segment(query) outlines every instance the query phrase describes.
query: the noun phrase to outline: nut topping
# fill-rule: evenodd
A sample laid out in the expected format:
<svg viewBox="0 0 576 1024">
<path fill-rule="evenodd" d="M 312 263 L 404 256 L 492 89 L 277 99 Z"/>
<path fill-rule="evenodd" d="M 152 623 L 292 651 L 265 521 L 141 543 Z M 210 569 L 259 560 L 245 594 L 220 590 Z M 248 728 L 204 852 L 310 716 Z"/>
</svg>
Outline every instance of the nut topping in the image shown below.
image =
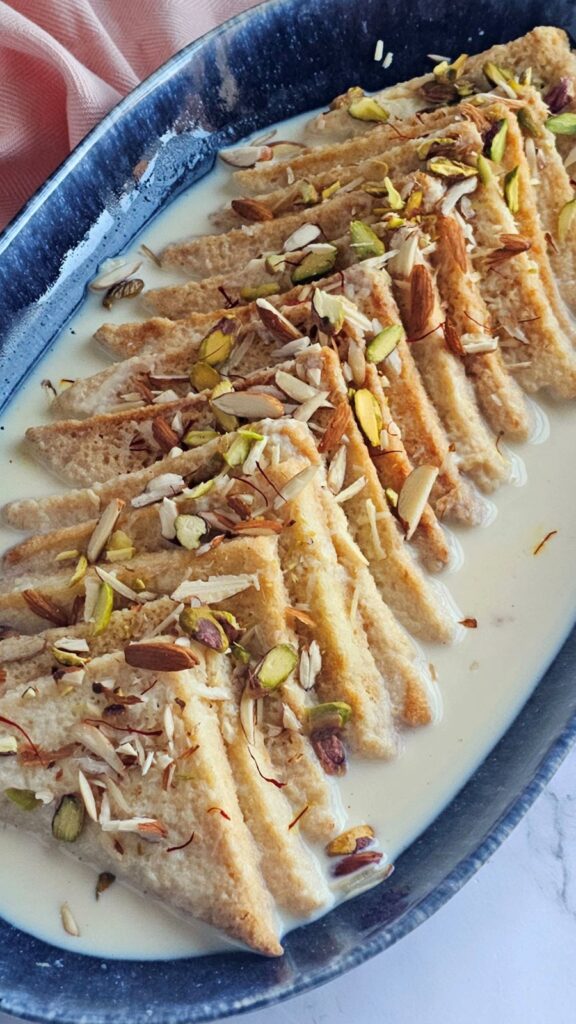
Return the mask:
<svg viewBox="0 0 576 1024">
<path fill-rule="evenodd" d="M 155 641 L 143 641 L 129 644 L 124 651 L 126 663 L 134 667 L 153 671 L 166 672 L 177 672 L 186 670 L 198 664 L 198 659 L 191 649 L 180 645 Z"/>
</svg>

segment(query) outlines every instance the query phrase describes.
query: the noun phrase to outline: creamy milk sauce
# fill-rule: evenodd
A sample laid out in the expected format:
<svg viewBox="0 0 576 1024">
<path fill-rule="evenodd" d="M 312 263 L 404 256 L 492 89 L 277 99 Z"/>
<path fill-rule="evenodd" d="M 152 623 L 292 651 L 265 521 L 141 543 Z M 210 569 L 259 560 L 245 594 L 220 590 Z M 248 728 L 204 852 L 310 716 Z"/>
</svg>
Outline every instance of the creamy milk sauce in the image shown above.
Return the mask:
<svg viewBox="0 0 576 1024">
<path fill-rule="evenodd" d="M 454 530 L 456 545 L 465 553 L 461 566 L 444 577 L 463 615 L 477 617 L 478 630 L 466 630 L 460 643 L 450 648 L 427 647 L 423 653 L 438 673 L 439 716 L 435 725 L 406 734 L 403 752 L 392 764 L 355 762 L 339 785 L 348 824 L 372 823 L 388 860 L 392 862 L 446 805 L 509 725 L 568 632 L 576 613 L 576 574 L 570 569 L 576 562 L 576 481 L 572 472 L 576 406 L 542 402 L 534 408 L 533 442 L 513 451 L 514 482 L 498 491 L 494 512 L 484 528 Z M 209 927 L 169 911 L 117 882 L 96 902 L 93 894 L 97 872 L 55 847 L 6 828 L 0 832 L 0 913 L 17 926 L 56 945 L 87 953 L 124 957 L 174 957 L 234 947 Z M 26 426 L 49 419 L 49 402 L 40 381 L 96 372 L 108 363 L 90 337 L 103 320 L 121 322 L 136 318 L 136 303 L 118 302 L 109 313 L 101 308 L 101 298 L 89 293 L 83 307 L 13 401 L 3 419 L 0 456 L 1 501 L 55 492 L 58 483 L 27 456 L 20 442 Z M 155 252 L 176 238 L 211 230 L 205 211 L 218 207 L 228 195 L 232 169 L 221 166 L 171 206 L 141 236 L 130 252 L 134 253 L 142 240 Z M 145 259 L 140 272 L 149 287 L 173 283 L 178 275 L 157 268 Z M 82 931 L 79 938 L 69 937 L 61 927 L 59 911 L 67 900 Z M 302 124 L 297 119 L 282 128 L 277 138 L 295 137 Z M 532 550 L 551 529 L 559 531 L 536 557 Z M 16 534 L 0 528 L 0 549 L 16 541 Z M 284 920 L 285 931 L 299 922 Z"/>
</svg>

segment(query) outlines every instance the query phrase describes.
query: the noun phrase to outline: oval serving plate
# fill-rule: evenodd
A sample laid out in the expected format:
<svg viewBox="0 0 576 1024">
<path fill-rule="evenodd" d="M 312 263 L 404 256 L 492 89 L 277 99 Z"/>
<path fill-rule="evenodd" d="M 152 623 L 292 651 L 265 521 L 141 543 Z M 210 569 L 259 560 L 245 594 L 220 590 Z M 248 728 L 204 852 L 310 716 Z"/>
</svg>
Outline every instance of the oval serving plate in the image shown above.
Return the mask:
<svg viewBox="0 0 576 1024">
<path fill-rule="evenodd" d="M 429 5 L 417 0 L 408 16 L 395 0 L 273 0 L 224 25 L 178 54 L 115 108 L 34 196 L 0 238 L 0 407 L 9 400 L 81 302 L 86 284 L 104 258 L 118 254 L 166 203 L 211 170 L 218 149 L 259 128 L 323 104 L 354 82 L 372 90 L 421 73 L 428 52 L 473 52 L 520 35 L 543 21 L 576 33 L 576 12 L 572 0 L 525 0 L 504 5 L 495 0 L 460 4 L 439 0 L 430 19 Z M 288 935 L 283 958 L 271 961 L 248 954 L 218 955 L 189 960 L 129 962 L 77 955 L 54 948 L 0 921 L 0 1009 L 33 1020 L 94 1024 L 154 1020 L 156 1024 L 203 1021 L 270 1004 L 324 982 L 386 948 L 422 922 L 462 886 L 510 832 L 545 785 L 576 738 L 576 692 L 571 681 L 576 655 L 576 634 L 574 630 L 503 738 L 444 812 L 399 859 L 391 881 L 344 904 L 319 921 Z M 379 37 L 395 58 L 387 70 L 373 60 L 375 43 Z"/>
</svg>

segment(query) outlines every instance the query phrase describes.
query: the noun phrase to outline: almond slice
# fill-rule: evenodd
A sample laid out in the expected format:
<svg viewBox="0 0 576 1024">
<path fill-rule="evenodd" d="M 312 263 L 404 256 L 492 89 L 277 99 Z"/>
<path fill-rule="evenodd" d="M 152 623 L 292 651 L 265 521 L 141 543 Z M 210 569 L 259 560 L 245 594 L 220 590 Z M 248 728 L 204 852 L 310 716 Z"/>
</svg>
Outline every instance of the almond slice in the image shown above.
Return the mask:
<svg viewBox="0 0 576 1024">
<path fill-rule="evenodd" d="M 248 198 L 240 198 L 231 201 L 231 208 L 242 218 L 250 222 L 261 222 L 273 220 L 274 216 L 271 210 L 264 204 L 256 200 Z"/>
<path fill-rule="evenodd" d="M 304 224 L 287 237 L 283 245 L 283 250 L 285 253 L 295 251 L 303 248 L 313 242 L 320 236 L 321 230 L 319 226 L 314 224 Z"/>
<path fill-rule="evenodd" d="M 406 539 L 410 540 L 416 530 L 429 498 L 433 486 L 438 475 L 437 467 L 426 465 L 421 465 L 413 470 L 406 479 L 398 496 L 397 513 L 404 526 Z"/>
<path fill-rule="evenodd" d="M 275 377 L 275 381 L 279 388 L 289 397 L 298 403 L 302 403 L 318 395 L 318 389 L 311 386 L 293 375 L 282 370 L 277 370 Z"/>
<path fill-rule="evenodd" d="M 125 659 L 127 664 L 133 667 L 152 671 L 177 672 L 186 670 L 198 664 L 198 659 L 191 649 L 176 644 L 166 643 L 159 641 L 143 641 L 129 644 L 124 650 Z"/>
<path fill-rule="evenodd" d="M 33 589 L 27 589 L 21 592 L 24 599 L 31 610 L 39 617 L 53 623 L 58 626 L 64 626 L 68 625 L 68 618 L 59 606 L 54 602 L 37 591 Z"/>
<path fill-rule="evenodd" d="M 265 327 L 269 330 L 278 341 L 284 343 L 301 338 L 301 332 L 282 314 L 268 301 L 264 298 L 257 298 L 256 303 L 257 311 L 260 318 Z"/>
<path fill-rule="evenodd" d="M 87 558 L 90 563 L 96 562 L 103 550 L 109 538 L 114 531 L 119 516 L 125 504 L 124 500 L 116 498 L 110 501 L 104 510 L 89 540 L 86 553 Z"/>
<path fill-rule="evenodd" d="M 273 151 L 269 146 L 263 145 L 258 146 L 252 145 L 248 145 L 220 151 L 218 155 L 222 161 L 234 167 L 241 168 L 249 168 L 254 166 L 257 162 L 270 160 L 273 156 Z"/>
<path fill-rule="evenodd" d="M 229 392 L 212 399 L 212 405 L 218 412 L 250 420 L 257 420 L 269 418 L 276 419 L 284 415 L 284 407 L 281 401 L 273 396 L 258 392 Z"/>
</svg>

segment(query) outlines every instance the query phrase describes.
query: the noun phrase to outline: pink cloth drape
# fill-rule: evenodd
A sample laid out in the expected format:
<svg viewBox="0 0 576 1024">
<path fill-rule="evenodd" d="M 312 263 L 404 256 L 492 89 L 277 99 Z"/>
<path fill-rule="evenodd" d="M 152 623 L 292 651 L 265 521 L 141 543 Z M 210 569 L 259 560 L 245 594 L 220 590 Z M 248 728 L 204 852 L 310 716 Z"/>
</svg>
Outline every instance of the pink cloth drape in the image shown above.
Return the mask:
<svg viewBox="0 0 576 1024">
<path fill-rule="evenodd" d="M 0 228 L 8 221 L 67 154 L 119 99 L 182 47 L 226 19 L 254 5 L 259 0 L 0 0 Z"/>
</svg>

